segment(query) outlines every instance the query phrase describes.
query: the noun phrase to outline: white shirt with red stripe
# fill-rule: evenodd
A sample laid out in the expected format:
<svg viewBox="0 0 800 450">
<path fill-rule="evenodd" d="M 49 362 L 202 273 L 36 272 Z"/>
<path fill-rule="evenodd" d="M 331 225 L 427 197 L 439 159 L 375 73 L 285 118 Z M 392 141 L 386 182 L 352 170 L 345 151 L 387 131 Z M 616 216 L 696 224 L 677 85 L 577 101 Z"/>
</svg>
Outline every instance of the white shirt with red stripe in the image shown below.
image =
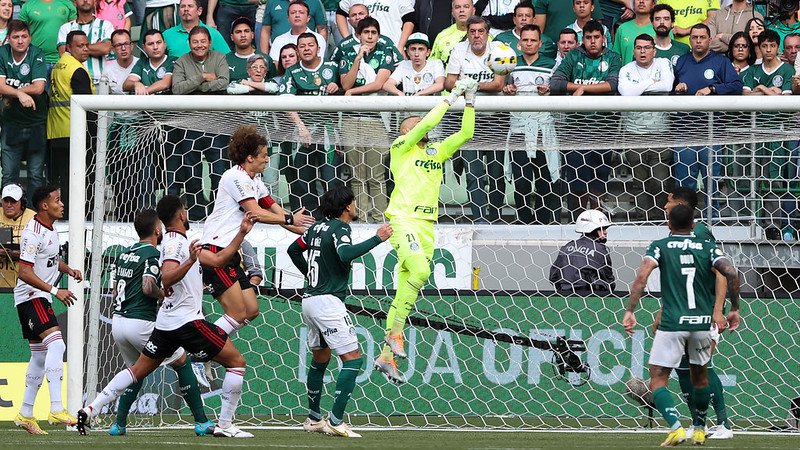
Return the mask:
<svg viewBox="0 0 800 450">
<path fill-rule="evenodd" d="M 37 215 L 23 228 L 20 241 L 20 264 L 26 264 L 33 267 L 34 274 L 47 284 L 54 285 L 59 276 L 59 251 L 60 245 L 58 233 L 53 227 L 45 224 L 39 220 Z M 33 287 L 19 279 L 14 290 L 15 306 L 36 298 L 43 298 L 52 303 L 51 293 Z"/>
<path fill-rule="evenodd" d="M 158 312 L 155 327 L 160 330 L 169 331 L 176 329 L 191 321 L 203 319 L 202 307 L 203 285 L 199 260 L 194 263 L 181 280 L 164 290 L 165 297 Z M 190 242 L 182 232 L 168 230 L 162 242 L 160 262 L 163 270 L 163 266 L 166 261 L 173 261 L 180 264 L 189 259 L 189 250 Z"/>
<path fill-rule="evenodd" d="M 239 231 L 245 210 L 240 204 L 253 198 L 263 209 L 268 209 L 276 202 L 271 198 L 269 190 L 258 175 L 251 177 L 242 166 L 238 165 L 225 171 L 220 179 L 213 210 L 205 222 L 201 243 L 213 245 L 222 248 L 227 247 Z"/>
</svg>

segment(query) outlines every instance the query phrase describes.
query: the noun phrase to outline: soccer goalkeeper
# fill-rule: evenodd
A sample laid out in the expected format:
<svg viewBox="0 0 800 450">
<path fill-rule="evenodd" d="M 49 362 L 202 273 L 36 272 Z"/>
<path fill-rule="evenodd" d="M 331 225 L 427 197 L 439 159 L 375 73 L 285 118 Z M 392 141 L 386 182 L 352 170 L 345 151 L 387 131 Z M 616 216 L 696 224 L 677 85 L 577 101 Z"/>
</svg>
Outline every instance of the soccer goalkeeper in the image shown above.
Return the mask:
<svg viewBox="0 0 800 450">
<path fill-rule="evenodd" d="M 389 241 L 397 253 L 399 263 L 397 291 L 387 315 L 385 345 L 381 354 L 375 362 L 375 369 L 382 373 L 390 382 L 401 383 L 405 381 L 398 370 L 395 358 L 405 358 L 403 331 L 407 317 L 418 296 L 419 292 L 430 276 L 434 239 L 433 226 L 438 217 L 438 201 L 443 172 L 443 163 L 474 135 L 475 113 L 473 105 L 478 83 L 469 77 L 457 82 L 449 97 L 423 117 L 407 117 L 400 125 L 400 136 L 393 143 L 390 149 L 390 169 L 396 183 L 386 213 L 394 232 Z M 440 142 L 429 142 L 427 133 L 440 121 L 453 102 L 463 93 L 466 101 L 461 130 Z"/>
</svg>

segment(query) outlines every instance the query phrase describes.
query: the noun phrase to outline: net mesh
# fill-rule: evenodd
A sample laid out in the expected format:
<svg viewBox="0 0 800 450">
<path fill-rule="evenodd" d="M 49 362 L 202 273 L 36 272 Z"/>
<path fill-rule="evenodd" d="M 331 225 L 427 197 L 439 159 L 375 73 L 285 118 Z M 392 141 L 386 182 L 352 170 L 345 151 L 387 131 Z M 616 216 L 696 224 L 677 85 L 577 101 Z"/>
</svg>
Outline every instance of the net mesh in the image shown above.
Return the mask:
<svg viewBox="0 0 800 450">
<path fill-rule="evenodd" d="M 622 428 L 647 425 L 647 412 L 626 397 L 625 382 L 632 377 L 647 378 L 647 355 L 653 339 L 649 327 L 658 308 L 659 284 L 654 276 L 637 315 L 640 326 L 630 339 L 619 324 L 628 290 L 648 243 L 667 234 L 663 210 L 665 192 L 676 178 L 712 195 L 701 199 L 700 212 L 713 215 L 713 232 L 739 270 L 742 282 L 744 327 L 722 338 L 713 362 L 725 388 L 728 413 L 736 426 L 759 430 L 786 425 L 797 390 L 798 321 L 798 248 L 786 240 L 796 238 L 800 127 L 794 114 L 758 112 L 693 112 L 531 113 L 478 113 L 475 136 L 445 168 L 433 274 L 415 308 L 406 335 L 409 358 L 399 364 L 409 383 L 399 386 L 388 384 L 371 366 L 382 345 L 383 321 L 395 289 L 397 255 L 384 245 L 355 262 L 347 304 L 354 317 L 366 364 L 352 397 L 347 420 L 358 424 L 444 427 L 553 428 Z M 85 389 L 97 392 L 123 366 L 110 334 L 112 268 L 118 252 L 135 241 L 132 217 L 167 192 L 184 196 L 193 224 L 189 236 L 199 237 L 221 173 L 231 165 L 225 158 L 230 135 L 241 124 L 256 124 L 269 141 L 271 158 L 262 178 L 286 210 L 314 209 L 317 197 L 335 182 L 356 183 L 365 148 L 377 149 L 383 163 L 371 172 L 380 189 L 363 184 L 372 209 L 393 189 L 385 158 L 402 119 L 414 113 L 387 110 L 382 113 L 303 112 L 314 140 L 311 148 L 300 145 L 296 126 L 286 112 L 246 111 L 150 111 L 99 113 L 109 119 L 106 156 L 105 186 L 97 197 L 94 176 L 87 180 L 87 210 L 103 202 L 102 226 L 92 232 L 103 253 L 88 270 L 100 274 L 100 320 L 87 322 L 98 329 L 97 350 L 97 385 Z M 304 282 L 285 253 L 295 236 L 277 227 L 258 225 L 248 238 L 261 264 L 260 317 L 238 332 L 233 341 L 248 362 L 244 393 L 235 419 L 250 425 L 302 423 L 306 416 L 305 378 L 310 360 L 297 292 Z M 590 175 L 590 193 L 614 222 L 608 241 L 618 293 L 605 296 L 569 297 L 554 294 L 548 273 L 560 246 L 574 238 L 574 215 L 586 203 L 567 178 L 570 172 Z M 146 380 L 129 426 L 192 422 L 170 368 L 160 368 Z M 578 354 L 589 365 L 592 374 L 559 373 L 552 351 L 531 346 L 531 341 L 553 341 L 558 336 L 585 341 L 587 350 Z M 203 390 L 208 413 L 218 413 L 223 370 L 212 365 L 210 387 Z M 458 131 L 462 113 L 450 112 L 430 134 L 432 142 Z M 497 213 L 487 225 L 475 215 L 475 189 L 483 190 Z M 362 210 L 363 223 L 353 225 L 355 242 L 374 234 L 378 217 Z M 326 380 L 322 409 L 331 407 L 337 367 L 332 362 Z M 97 135 L 93 135 L 87 162 L 88 174 L 96 170 Z M 211 321 L 220 316 L 222 308 L 208 295 L 204 306 Z M 711 184 L 702 172 L 712 162 Z M 688 417 L 685 405 L 676 399 L 682 417 Z M 484 166 L 485 176 L 474 177 L 477 166 Z M 532 192 L 522 196 L 526 176 Z M 100 416 L 109 425 L 114 416 Z M 677 381 L 669 386 L 677 394 Z"/>
</svg>

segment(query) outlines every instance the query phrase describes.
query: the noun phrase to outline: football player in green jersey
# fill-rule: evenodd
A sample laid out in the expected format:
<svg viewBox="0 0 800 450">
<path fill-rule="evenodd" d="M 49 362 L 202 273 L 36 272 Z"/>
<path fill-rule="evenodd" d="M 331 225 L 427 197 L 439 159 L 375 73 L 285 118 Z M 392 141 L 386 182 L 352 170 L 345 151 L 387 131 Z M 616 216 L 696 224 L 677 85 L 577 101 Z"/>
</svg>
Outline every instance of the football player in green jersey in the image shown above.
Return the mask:
<svg viewBox="0 0 800 450">
<path fill-rule="evenodd" d="M 405 381 L 398 371 L 394 357 L 405 358 L 403 331 L 407 317 L 417 298 L 419 292 L 431 274 L 431 262 L 434 250 L 434 223 L 438 217 L 438 202 L 444 162 L 451 157 L 472 137 L 474 132 L 475 114 L 473 105 L 478 83 L 469 77 L 456 82 L 449 97 L 430 111 L 424 118 L 416 117 L 406 118 L 400 125 L 400 136 L 393 143 L 390 149 L 390 169 L 396 183 L 386 213 L 395 232 L 390 242 L 397 253 L 399 263 L 396 295 L 387 314 L 385 346 L 380 356 L 375 362 L 375 368 L 386 376 L 390 382 L 401 383 Z M 440 121 L 451 105 L 463 93 L 466 101 L 461 130 L 440 142 L 429 142 L 427 133 Z"/>
<path fill-rule="evenodd" d="M 672 397 L 666 387 L 671 370 L 679 366 L 683 353 L 688 353 L 691 380 L 694 387 L 693 402 L 698 414 L 693 420 L 695 428 L 692 438 L 693 445 L 702 445 L 705 441 L 705 422 L 711 394 L 708 381 L 707 366 L 711 358 L 712 322 L 721 333 L 730 323 L 731 331 L 739 326 L 739 281 L 737 271 L 713 241 L 701 239 L 692 234 L 694 210 L 685 205 L 675 205 L 669 213 L 669 227 L 672 234 L 651 244 L 641 264 L 631 290 L 630 297 L 622 322 L 627 334 L 632 335 L 637 324 L 634 312 L 643 294 L 649 276 L 656 267 L 660 269 L 663 312 L 652 346 L 649 362 L 650 386 L 656 407 L 672 429 L 661 446 L 674 446 L 686 440 L 687 435 L 679 420 Z M 713 267 L 725 276 L 732 309 L 726 318 L 723 313 L 725 290 L 715 290 Z"/>
<path fill-rule="evenodd" d="M 160 252 L 156 247 L 163 239 L 162 223 L 154 209 L 147 209 L 138 213 L 134 220 L 134 227 L 140 240 L 120 255 L 115 263 L 113 296 L 115 308 L 112 320 L 112 334 L 126 367 L 133 366 L 154 329 L 159 305 L 164 296 L 161 286 Z M 197 435 L 213 434 L 215 426 L 206 416 L 203 403 L 195 374 L 183 348 L 179 348 L 164 362 L 171 365 L 177 374 L 180 391 L 190 408 L 195 420 L 195 431 Z M 109 430 L 109 435 L 126 435 L 126 429 L 128 413 L 139 392 L 143 380 L 139 380 L 128 387 L 120 398 L 116 420 Z"/>
<path fill-rule="evenodd" d="M 709 363 L 708 372 L 709 386 L 711 390 L 711 404 L 714 409 L 718 425 L 709 431 L 710 439 L 728 439 L 734 437 L 728 419 L 724 393 L 720 379 L 713 367 Z M 676 187 L 668 194 L 666 203 L 664 207 L 667 217 L 673 207 L 680 204 L 687 206 L 694 211 L 697 207 L 698 199 L 697 192 L 687 187 Z M 688 358 L 684 355 L 680 366 L 676 369 L 683 398 L 687 403 L 693 418 L 698 414 L 693 405 L 693 393 L 694 389 L 690 378 Z M 716 238 L 705 223 L 696 220 L 693 234 L 700 239 L 716 242 Z M 724 276 L 716 271 L 716 291 L 725 293 L 727 287 L 727 282 Z M 712 344 L 711 353 L 714 354 L 720 335 L 718 330 L 712 327 Z M 658 312 L 653 324 L 653 334 L 657 331 L 661 316 L 661 311 Z"/>
<path fill-rule="evenodd" d="M 351 189 L 345 186 L 339 186 L 328 191 L 321 197 L 320 206 L 324 219 L 317 222 L 289 247 L 288 252 L 294 264 L 307 279 L 302 306 L 303 321 L 308 327 L 308 344 L 312 351 L 312 360 L 307 379 L 307 392 L 309 403 L 309 414 L 303 426 L 306 431 L 345 437 L 360 437 L 343 421 L 345 408 L 351 396 L 358 375 L 363 365 L 363 359 L 358 347 L 357 333 L 344 304 L 352 262 L 389 238 L 393 231 L 389 224 L 384 224 L 379 227 L 375 236 L 358 244 L 352 244 L 350 222 L 356 218 L 355 197 Z M 325 371 L 331 357 L 331 350 L 335 351 L 343 362 L 337 382 L 333 407 L 328 418 L 321 416 L 320 401 Z"/>
</svg>

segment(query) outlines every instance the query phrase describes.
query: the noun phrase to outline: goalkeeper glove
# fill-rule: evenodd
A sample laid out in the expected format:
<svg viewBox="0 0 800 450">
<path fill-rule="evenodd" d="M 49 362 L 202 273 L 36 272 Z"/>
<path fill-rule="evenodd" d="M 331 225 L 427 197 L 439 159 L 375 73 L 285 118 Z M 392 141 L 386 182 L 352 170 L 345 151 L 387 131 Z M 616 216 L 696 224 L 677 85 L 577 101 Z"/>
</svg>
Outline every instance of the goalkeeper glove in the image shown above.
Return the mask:
<svg viewBox="0 0 800 450">
<path fill-rule="evenodd" d="M 478 82 L 470 78 L 465 79 L 467 82 L 467 88 L 464 95 L 466 103 L 470 104 L 474 104 L 475 97 L 479 86 Z"/>
<path fill-rule="evenodd" d="M 447 98 L 450 104 L 453 104 L 458 98 L 460 96 L 466 91 L 467 87 L 467 83 L 463 80 L 458 80 L 455 84 L 450 94 Z"/>
</svg>

